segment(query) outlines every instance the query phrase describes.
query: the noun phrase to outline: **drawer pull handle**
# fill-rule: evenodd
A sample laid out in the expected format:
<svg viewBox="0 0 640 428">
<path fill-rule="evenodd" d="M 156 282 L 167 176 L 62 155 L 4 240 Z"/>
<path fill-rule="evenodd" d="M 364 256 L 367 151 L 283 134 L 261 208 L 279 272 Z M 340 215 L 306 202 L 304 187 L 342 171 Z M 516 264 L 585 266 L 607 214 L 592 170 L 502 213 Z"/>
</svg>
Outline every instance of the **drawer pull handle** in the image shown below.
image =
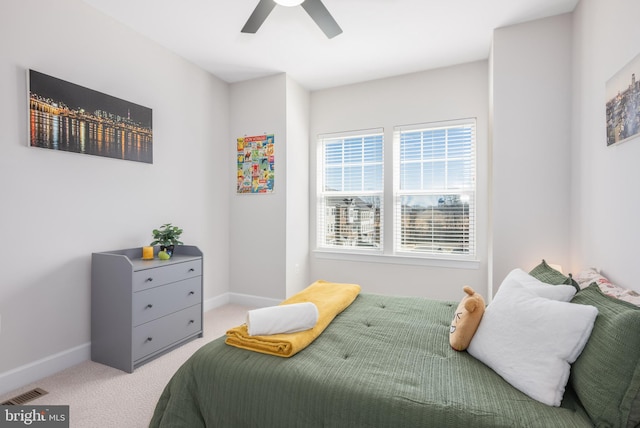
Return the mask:
<svg viewBox="0 0 640 428">
<path fill-rule="evenodd" d="M 146 282 L 152 282 L 153 280 L 154 279 L 150 277 L 146 279 Z"/>
<path fill-rule="evenodd" d="M 153 305 L 152 304 L 148 304 L 146 307 L 146 309 L 149 309 L 153 307 Z"/>
<path fill-rule="evenodd" d="M 194 320 L 190 320 L 188 324 L 193 324 L 195 321 Z"/>
<path fill-rule="evenodd" d="M 187 294 L 192 295 L 196 294 L 195 293 L 194 291 L 191 291 Z"/>
<path fill-rule="evenodd" d="M 152 340 L 152 337 L 148 337 L 146 341 L 149 342 L 153 341 Z"/>
<path fill-rule="evenodd" d="M 196 270 L 194 268 L 190 268 L 189 271 L 189 272 L 193 272 Z"/>
</svg>

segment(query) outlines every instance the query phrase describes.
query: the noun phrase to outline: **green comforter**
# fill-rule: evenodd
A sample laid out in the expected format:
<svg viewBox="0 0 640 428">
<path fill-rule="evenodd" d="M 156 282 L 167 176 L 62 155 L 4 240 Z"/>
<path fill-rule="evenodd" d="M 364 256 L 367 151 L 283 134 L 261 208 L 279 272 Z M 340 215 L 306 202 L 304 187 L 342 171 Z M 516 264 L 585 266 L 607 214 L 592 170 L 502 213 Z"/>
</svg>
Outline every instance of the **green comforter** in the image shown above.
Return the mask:
<svg viewBox="0 0 640 428">
<path fill-rule="evenodd" d="M 291 358 L 270 356 L 225 345 L 223 336 L 202 347 L 177 372 L 166 387 L 158 403 L 150 427 L 284 428 L 289 427 L 376 427 L 492 427 L 529 427 L 553 428 L 593 426 L 571 391 L 567 391 L 561 407 L 551 407 L 537 402 L 514 388 L 486 366 L 465 352 L 457 352 L 449 347 L 449 326 L 457 303 L 436 301 L 417 298 L 361 294 L 310 346 Z"/>
</svg>

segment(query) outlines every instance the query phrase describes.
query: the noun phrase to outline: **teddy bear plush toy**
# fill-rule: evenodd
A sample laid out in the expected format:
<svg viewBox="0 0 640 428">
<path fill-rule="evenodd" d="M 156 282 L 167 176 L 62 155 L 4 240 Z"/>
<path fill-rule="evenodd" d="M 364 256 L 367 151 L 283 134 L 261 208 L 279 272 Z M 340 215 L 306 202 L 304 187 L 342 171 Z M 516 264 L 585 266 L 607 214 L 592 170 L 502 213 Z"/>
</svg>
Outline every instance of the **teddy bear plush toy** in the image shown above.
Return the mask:
<svg viewBox="0 0 640 428">
<path fill-rule="evenodd" d="M 482 296 L 475 292 L 470 286 L 464 286 L 463 290 L 466 294 L 460 302 L 455 312 L 450 329 L 450 344 L 452 348 L 458 351 L 463 351 L 467 349 L 479 325 L 485 310 L 485 302 Z"/>
</svg>

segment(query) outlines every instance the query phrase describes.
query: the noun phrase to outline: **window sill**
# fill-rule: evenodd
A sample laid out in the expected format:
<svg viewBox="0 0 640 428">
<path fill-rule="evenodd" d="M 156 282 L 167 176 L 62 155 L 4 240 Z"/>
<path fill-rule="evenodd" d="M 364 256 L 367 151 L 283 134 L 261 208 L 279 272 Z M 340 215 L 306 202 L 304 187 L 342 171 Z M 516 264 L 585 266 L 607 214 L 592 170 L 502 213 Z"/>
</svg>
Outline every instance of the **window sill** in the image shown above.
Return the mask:
<svg viewBox="0 0 640 428">
<path fill-rule="evenodd" d="M 403 265 L 416 265 L 430 267 L 452 268 L 459 269 L 480 269 L 480 260 L 465 260 L 416 256 L 395 254 L 393 255 L 378 253 L 380 254 L 366 254 L 354 252 L 322 249 L 316 249 L 311 252 L 316 258 L 320 259 L 372 263 L 381 263 Z"/>
</svg>

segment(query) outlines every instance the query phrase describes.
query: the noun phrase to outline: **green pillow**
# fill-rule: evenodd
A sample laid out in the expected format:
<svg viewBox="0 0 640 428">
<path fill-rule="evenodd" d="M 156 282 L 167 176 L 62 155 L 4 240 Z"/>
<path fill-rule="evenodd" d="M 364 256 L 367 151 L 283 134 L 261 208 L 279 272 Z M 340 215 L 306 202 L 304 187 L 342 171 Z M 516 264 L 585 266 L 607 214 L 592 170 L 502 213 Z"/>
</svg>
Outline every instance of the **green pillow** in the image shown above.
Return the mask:
<svg viewBox="0 0 640 428">
<path fill-rule="evenodd" d="M 569 276 L 567 276 L 549 266 L 543 258 L 541 263 L 532 269 L 529 274 L 535 278 L 545 283 L 553 285 L 573 285 L 580 292 L 580 288 L 576 281 L 572 277 L 570 273 Z"/>
<path fill-rule="evenodd" d="M 595 282 L 575 295 L 571 303 L 591 305 L 598 309 L 598 314 L 590 337 L 583 351 L 571 368 L 570 383 L 595 426 L 635 427 L 640 421 L 640 308 L 626 302 L 604 295 Z"/>
</svg>

